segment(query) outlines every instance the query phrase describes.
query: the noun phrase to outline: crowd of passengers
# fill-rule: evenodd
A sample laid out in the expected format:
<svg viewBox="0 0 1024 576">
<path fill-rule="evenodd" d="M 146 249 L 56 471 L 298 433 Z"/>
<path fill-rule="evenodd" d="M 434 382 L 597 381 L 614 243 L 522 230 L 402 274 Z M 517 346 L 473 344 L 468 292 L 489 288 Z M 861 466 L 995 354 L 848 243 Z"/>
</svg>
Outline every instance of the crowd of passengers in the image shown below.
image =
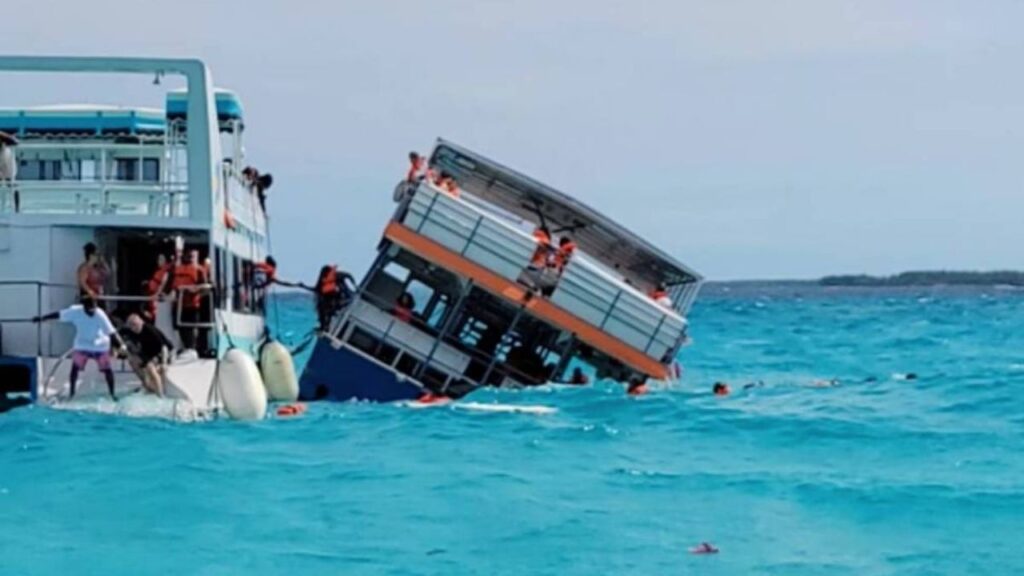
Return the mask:
<svg viewBox="0 0 1024 576">
<path fill-rule="evenodd" d="M 578 248 L 576 242 L 568 235 L 561 236 L 556 244 L 549 228 L 543 224 L 533 230 L 532 236 L 537 245 L 527 266 L 519 276 L 518 281 L 528 287 L 527 299 L 538 293 L 545 297 L 550 297 L 554 292 L 567 265 Z M 410 165 L 405 180 L 405 186 L 402 196 L 398 199 L 401 204 L 396 216 L 399 221 L 403 217 L 416 187 L 423 181 L 429 181 L 438 189 L 456 198 L 461 197 L 461 190 L 455 178 L 445 171 L 438 171 L 430 167 L 426 158 L 413 150 L 408 156 Z M 647 293 L 650 298 L 665 308 L 672 309 L 674 304 L 664 283 L 659 283 L 655 288 Z M 634 284 L 624 276 L 621 280 L 630 286 Z"/>
</svg>

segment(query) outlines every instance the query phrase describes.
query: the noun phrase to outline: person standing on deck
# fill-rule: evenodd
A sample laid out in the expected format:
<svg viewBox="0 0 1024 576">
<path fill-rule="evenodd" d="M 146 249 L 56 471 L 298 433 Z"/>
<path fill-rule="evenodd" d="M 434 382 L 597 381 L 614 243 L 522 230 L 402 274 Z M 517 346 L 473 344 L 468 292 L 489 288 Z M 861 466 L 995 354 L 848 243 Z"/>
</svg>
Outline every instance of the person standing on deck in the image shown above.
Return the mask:
<svg viewBox="0 0 1024 576">
<path fill-rule="evenodd" d="M 184 261 L 175 267 L 171 281 L 171 290 L 175 291 L 179 302 L 180 314 L 176 311 L 174 318 L 175 326 L 178 331 L 184 349 L 194 349 L 201 353 L 206 353 L 207 347 L 208 328 L 189 327 L 184 324 L 199 324 L 202 320 L 203 295 L 201 287 L 207 283 L 204 270 L 194 260 L 197 251 L 185 252 Z"/>
<path fill-rule="evenodd" d="M 147 321 L 152 323 L 156 321 L 157 311 L 158 307 L 157 300 L 164 291 L 167 281 L 169 275 L 174 266 L 175 259 L 173 255 L 170 260 L 163 254 L 159 254 L 157 258 L 157 266 L 152 276 L 144 283 L 144 293 L 149 299 L 145 304 L 143 308 L 143 316 Z"/>
<path fill-rule="evenodd" d="M 98 253 L 97 247 L 94 243 L 90 242 L 83 246 L 84 260 L 78 267 L 76 275 L 81 299 L 90 298 L 98 302 L 105 294 L 105 286 L 110 273 L 109 268 Z"/>
<path fill-rule="evenodd" d="M 105 312 L 97 306 L 96 301 L 90 297 L 83 297 L 81 305 L 74 305 L 66 309 L 43 316 L 34 317 L 32 321 L 36 323 L 53 319 L 72 324 L 76 330 L 72 352 L 72 365 L 69 378 L 70 392 L 69 399 L 74 397 L 79 374 L 86 366 L 89 360 L 95 361 L 99 369 L 104 375 L 111 398 L 116 401 L 115 380 L 111 363 L 111 340 L 115 341 L 122 355 L 126 352 L 125 346 Z"/>
</svg>

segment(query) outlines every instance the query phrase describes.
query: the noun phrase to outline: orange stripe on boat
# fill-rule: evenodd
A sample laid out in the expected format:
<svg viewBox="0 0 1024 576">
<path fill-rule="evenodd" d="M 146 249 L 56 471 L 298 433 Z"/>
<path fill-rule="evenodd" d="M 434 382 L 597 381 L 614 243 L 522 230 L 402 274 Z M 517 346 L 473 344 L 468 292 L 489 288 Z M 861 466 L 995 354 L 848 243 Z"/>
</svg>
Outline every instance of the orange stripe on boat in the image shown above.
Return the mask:
<svg viewBox="0 0 1024 576">
<path fill-rule="evenodd" d="M 520 306 L 526 294 L 526 289 L 471 261 L 428 238 L 417 233 L 397 222 L 391 221 L 385 229 L 384 236 L 399 245 L 436 264 L 470 279 L 475 283 L 495 295 L 501 296 Z M 650 377 L 662 379 L 668 378 L 668 369 L 651 357 L 593 326 L 542 297 L 538 296 L 531 299 L 525 306 L 533 315 L 574 334 L 578 339 Z"/>
</svg>

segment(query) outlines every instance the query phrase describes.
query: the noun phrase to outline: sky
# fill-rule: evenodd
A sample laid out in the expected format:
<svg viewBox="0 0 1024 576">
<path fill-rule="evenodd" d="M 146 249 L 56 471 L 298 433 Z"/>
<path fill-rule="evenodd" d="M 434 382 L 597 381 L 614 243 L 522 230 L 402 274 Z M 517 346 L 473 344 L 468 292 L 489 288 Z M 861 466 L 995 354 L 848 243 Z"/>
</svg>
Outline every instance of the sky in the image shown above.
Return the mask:
<svg viewBox="0 0 1024 576">
<path fill-rule="evenodd" d="M 359 274 L 368 266 L 392 207 L 391 192 L 406 168 L 407 151 L 428 152 L 437 136 L 452 140 L 561 189 L 620 221 L 711 279 L 811 278 L 834 273 L 888 274 L 910 269 L 1024 269 L 1024 74 L 1024 4 L 1015 0 L 793 1 L 511 1 L 321 2 L 5 0 L 0 53 L 196 57 L 208 62 L 216 84 L 238 91 L 245 105 L 248 162 L 275 176 L 270 202 L 273 249 L 283 277 L 311 282 L 320 265 L 332 261 Z M 109 83 L 1 74 L 0 107 L 66 102 L 160 105 L 166 87 L 135 77 Z"/>
</svg>

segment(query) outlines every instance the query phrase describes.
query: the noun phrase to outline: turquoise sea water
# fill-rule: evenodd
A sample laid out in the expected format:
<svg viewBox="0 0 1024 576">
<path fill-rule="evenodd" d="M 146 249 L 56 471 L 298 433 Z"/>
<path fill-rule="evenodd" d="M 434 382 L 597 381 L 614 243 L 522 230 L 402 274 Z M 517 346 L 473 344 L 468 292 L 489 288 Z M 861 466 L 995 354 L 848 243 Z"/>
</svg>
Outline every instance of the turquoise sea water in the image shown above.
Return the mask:
<svg viewBox="0 0 1024 576">
<path fill-rule="evenodd" d="M 1020 574 L 1024 566 L 1024 294 L 1007 290 L 851 290 L 754 286 L 708 289 L 690 317 L 695 344 L 680 356 L 687 369 L 681 388 L 631 400 L 610 382 L 589 388 L 480 393 L 471 400 L 550 405 L 559 410 L 551 416 L 477 413 L 450 408 L 415 410 L 391 405 L 315 404 L 303 419 L 188 424 L 32 408 L 0 415 L 0 574 L 646 574 Z M 301 336 L 313 318 L 302 302 L 284 301 L 281 331 Z M 739 391 L 724 399 L 709 394 L 714 380 L 727 380 Z M 715 556 L 693 556 L 686 549 L 707 540 L 722 550 Z M 840 378 L 840 387 L 819 389 L 804 386 L 819 378 Z M 765 385 L 742 392 L 742 384 L 761 380 Z M 892 376 L 909 371 L 920 377 L 909 381 Z"/>
</svg>

